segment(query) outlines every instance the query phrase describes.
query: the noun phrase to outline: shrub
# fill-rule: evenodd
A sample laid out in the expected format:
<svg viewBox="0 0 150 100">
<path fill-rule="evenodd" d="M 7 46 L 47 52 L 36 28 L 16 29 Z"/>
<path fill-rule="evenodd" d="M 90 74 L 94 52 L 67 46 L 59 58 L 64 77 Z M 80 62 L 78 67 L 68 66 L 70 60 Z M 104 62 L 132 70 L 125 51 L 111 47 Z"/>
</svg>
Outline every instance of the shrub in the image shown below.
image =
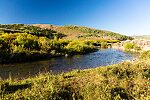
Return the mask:
<svg viewBox="0 0 150 100">
<path fill-rule="evenodd" d="M 125 49 L 133 49 L 135 45 L 134 43 L 125 43 L 124 46 Z"/>
<path fill-rule="evenodd" d="M 139 51 L 141 50 L 141 47 L 136 45 L 134 46 L 134 50 Z"/>
<path fill-rule="evenodd" d="M 84 41 L 73 41 L 69 43 L 65 48 L 66 48 L 66 52 L 70 54 L 72 53 L 76 53 L 74 54 L 78 53 L 83 54 L 88 52 L 92 52 L 94 49 L 95 48 L 91 45 L 87 45 Z"/>
<path fill-rule="evenodd" d="M 23 48 L 34 49 L 38 49 L 39 48 L 38 41 L 37 42 L 38 37 L 30 34 L 24 33 L 23 34 L 19 34 L 16 38 L 15 41 L 17 44 L 18 45 L 22 46 Z"/>
<path fill-rule="evenodd" d="M 107 48 L 107 42 L 102 42 L 101 44 L 101 48 Z"/>
<path fill-rule="evenodd" d="M 126 51 L 131 50 L 140 51 L 141 49 L 141 47 L 134 43 L 125 43 L 124 46 L 125 50 L 128 50 Z"/>
<path fill-rule="evenodd" d="M 38 42 L 39 45 L 41 50 L 48 51 L 52 49 L 52 43 L 48 38 L 44 37 L 39 37 Z"/>
<path fill-rule="evenodd" d="M 144 59 L 145 58 L 150 58 L 150 50 L 146 51 L 145 51 L 141 54 L 140 58 Z"/>
</svg>

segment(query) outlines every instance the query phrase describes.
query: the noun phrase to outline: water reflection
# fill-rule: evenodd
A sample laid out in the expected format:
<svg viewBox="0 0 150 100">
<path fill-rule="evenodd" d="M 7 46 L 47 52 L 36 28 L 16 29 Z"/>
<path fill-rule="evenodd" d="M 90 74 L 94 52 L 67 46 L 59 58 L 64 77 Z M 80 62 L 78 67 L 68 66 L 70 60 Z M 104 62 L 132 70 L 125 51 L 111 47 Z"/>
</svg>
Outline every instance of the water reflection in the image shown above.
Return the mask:
<svg viewBox="0 0 150 100">
<path fill-rule="evenodd" d="M 42 61 L 33 62 L 27 63 L 14 64 L 4 65 L 0 65 L 0 76 L 4 79 L 9 78 L 10 74 L 13 78 L 24 78 L 30 76 L 34 76 L 40 72 L 47 72 L 51 71 L 55 73 L 62 72 L 71 71 L 69 70 L 76 69 L 82 69 L 93 68 L 95 67 L 109 65 L 121 62 L 125 60 L 132 60 L 133 58 L 133 56 L 132 55 L 118 50 L 112 49 L 103 49 L 105 50 L 100 50 L 96 52 L 91 53 L 84 55 L 77 55 L 70 57 L 62 57 L 52 58 L 48 60 Z"/>
</svg>

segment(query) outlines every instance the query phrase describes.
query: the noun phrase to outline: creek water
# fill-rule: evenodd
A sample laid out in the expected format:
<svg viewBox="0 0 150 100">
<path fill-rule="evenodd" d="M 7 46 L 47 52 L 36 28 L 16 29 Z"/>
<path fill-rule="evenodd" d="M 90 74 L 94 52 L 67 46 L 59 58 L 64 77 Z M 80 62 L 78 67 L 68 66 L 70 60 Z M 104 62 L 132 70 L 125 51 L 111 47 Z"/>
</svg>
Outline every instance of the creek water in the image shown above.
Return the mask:
<svg viewBox="0 0 150 100">
<path fill-rule="evenodd" d="M 76 55 L 69 57 L 57 57 L 46 60 L 39 61 L 26 63 L 19 63 L 0 65 L 0 76 L 2 79 L 6 79 L 10 77 L 15 78 L 21 79 L 19 78 L 25 78 L 35 76 L 40 73 L 49 72 L 58 73 L 70 71 L 74 69 L 84 69 L 93 68 L 101 66 L 111 65 L 114 64 L 127 60 L 131 60 L 134 58 L 132 54 L 128 53 L 119 50 L 108 48 L 110 49 L 104 49 L 91 53 L 90 53 L 83 55 Z"/>
</svg>

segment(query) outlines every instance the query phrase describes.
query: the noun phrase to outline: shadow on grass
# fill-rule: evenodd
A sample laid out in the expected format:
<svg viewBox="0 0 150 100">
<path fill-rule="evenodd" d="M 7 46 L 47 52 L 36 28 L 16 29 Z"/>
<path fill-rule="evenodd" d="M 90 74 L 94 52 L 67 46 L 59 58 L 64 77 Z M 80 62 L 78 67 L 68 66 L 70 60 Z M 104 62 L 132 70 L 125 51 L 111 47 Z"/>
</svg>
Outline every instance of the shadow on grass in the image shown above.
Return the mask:
<svg viewBox="0 0 150 100">
<path fill-rule="evenodd" d="M 4 93 L 3 94 L 9 93 L 13 93 L 19 90 L 21 90 L 26 89 L 31 87 L 31 84 L 28 83 L 24 84 L 15 85 L 11 85 L 8 83 L 4 83 L 6 84 L 2 84 L 0 90 L 0 94 Z"/>
<path fill-rule="evenodd" d="M 142 71 L 143 77 L 148 78 L 150 78 L 150 69 L 143 69 L 143 73 Z"/>
<path fill-rule="evenodd" d="M 77 92 L 75 92 L 75 90 L 69 86 L 64 86 L 66 87 L 62 87 L 61 91 L 58 92 L 55 96 L 56 96 L 56 100 L 83 100 L 83 97 Z"/>
<path fill-rule="evenodd" d="M 127 95 L 126 90 L 120 87 L 115 87 L 117 88 L 113 88 L 111 91 L 111 99 L 114 100 L 115 97 L 119 95 L 121 99 L 130 100 L 134 100 L 134 98 L 128 94 Z"/>
</svg>

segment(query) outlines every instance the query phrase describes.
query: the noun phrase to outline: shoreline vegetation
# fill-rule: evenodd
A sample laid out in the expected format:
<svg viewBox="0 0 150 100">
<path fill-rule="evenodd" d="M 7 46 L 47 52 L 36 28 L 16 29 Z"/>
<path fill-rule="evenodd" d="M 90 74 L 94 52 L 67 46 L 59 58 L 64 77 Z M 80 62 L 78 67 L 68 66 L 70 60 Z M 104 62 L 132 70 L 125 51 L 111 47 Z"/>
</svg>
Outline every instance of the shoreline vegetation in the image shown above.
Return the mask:
<svg viewBox="0 0 150 100">
<path fill-rule="evenodd" d="M 13 79 L 12 78 L 5 80 L 0 79 L 0 98 L 3 100 L 44 100 L 105 100 L 116 100 L 120 99 L 131 100 L 150 100 L 150 87 L 149 83 L 150 75 L 150 50 L 141 52 L 139 60 L 131 61 L 126 61 L 118 64 L 107 66 L 87 69 L 85 70 L 74 70 L 70 72 L 55 75 L 51 73 L 39 74 L 38 76 L 25 79 L 21 80 Z M 13 24 L 11 25 L 0 25 L 1 29 L 0 40 L 0 57 L 1 63 L 7 63 L 14 58 L 19 60 L 24 59 L 31 56 L 36 58 L 38 57 L 34 55 L 64 55 L 68 54 L 70 55 L 79 54 L 83 54 L 97 50 L 97 46 L 104 48 L 114 43 L 130 39 L 132 40 L 133 38 L 118 34 L 113 32 L 93 29 L 85 27 L 75 26 L 57 26 L 49 25 L 44 26 L 38 25 L 34 26 L 19 24 Z M 128 50 L 135 49 L 141 51 L 143 50 L 135 44 L 130 43 L 123 46 Z"/>
<path fill-rule="evenodd" d="M 40 60 L 53 57 L 60 56 L 71 56 L 77 54 L 84 54 L 96 51 L 101 48 L 107 48 L 108 46 L 111 47 L 112 43 L 115 43 L 119 41 L 117 40 L 101 40 L 103 39 L 97 40 L 67 40 L 61 39 L 55 40 L 51 40 L 45 37 L 38 37 L 30 34 L 24 33 L 18 33 L 12 34 L 2 33 L 0 36 L 0 44 L 1 42 L 0 49 L 0 63 L 5 63 L 22 62 L 31 61 Z"/>
</svg>

